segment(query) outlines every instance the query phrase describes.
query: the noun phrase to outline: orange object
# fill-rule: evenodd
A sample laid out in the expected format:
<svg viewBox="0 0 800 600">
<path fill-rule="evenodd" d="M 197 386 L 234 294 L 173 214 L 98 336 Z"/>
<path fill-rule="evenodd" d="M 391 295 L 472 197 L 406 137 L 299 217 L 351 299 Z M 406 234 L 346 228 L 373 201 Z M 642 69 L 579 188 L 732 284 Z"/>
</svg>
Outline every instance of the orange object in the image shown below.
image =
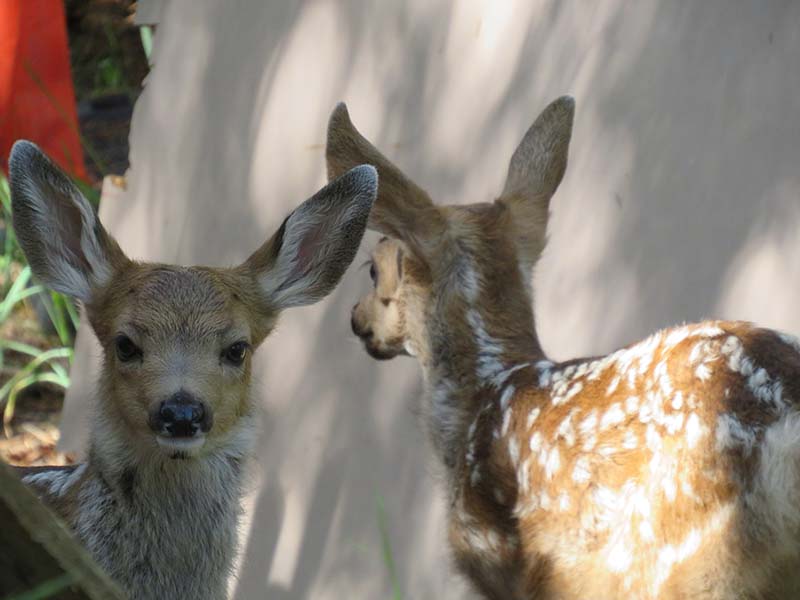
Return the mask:
<svg viewBox="0 0 800 600">
<path fill-rule="evenodd" d="M 25 138 L 37 143 L 49 156 L 71 175 L 86 180 L 87 176 L 79 135 L 75 98 L 70 69 L 65 13 L 62 0 L 1 0 L 0 5 L 0 164 L 7 173 L 8 152 L 16 139 Z"/>
</svg>

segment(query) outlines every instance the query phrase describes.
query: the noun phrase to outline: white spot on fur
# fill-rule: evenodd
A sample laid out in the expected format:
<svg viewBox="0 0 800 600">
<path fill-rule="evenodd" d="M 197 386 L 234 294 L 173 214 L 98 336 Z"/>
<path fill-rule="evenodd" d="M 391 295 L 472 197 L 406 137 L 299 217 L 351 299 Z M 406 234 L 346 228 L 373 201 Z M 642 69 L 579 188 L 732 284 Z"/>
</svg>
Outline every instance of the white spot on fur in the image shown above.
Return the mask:
<svg viewBox="0 0 800 600">
<path fill-rule="evenodd" d="M 625 409 L 627 413 L 632 414 L 637 412 L 639 407 L 639 398 L 636 396 L 629 396 L 625 402 Z"/>
<path fill-rule="evenodd" d="M 523 462 L 520 466 L 517 471 L 517 479 L 520 486 L 521 490 L 523 496 L 527 495 L 530 491 L 529 484 L 530 465 L 531 457 L 529 456 Z"/>
<path fill-rule="evenodd" d="M 726 334 L 726 332 L 719 327 L 715 325 L 701 325 L 703 326 L 696 327 L 690 332 L 690 337 L 700 337 L 711 338 L 718 337 Z"/>
<path fill-rule="evenodd" d="M 500 435 L 505 436 L 508 432 L 509 427 L 512 414 L 510 407 L 504 411 Z"/>
<path fill-rule="evenodd" d="M 539 451 L 542 445 L 542 437 L 541 433 L 537 430 L 532 436 L 529 441 L 529 445 L 531 453 L 535 453 Z"/>
<path fill-rule="evenodd" d="M 676 391 L 676 392 L 672 400 L 671 405 L 674 410 L 680 410 L 683 405 L 683 395 L 681 391 Z"/>
<path fill-rule="evenodd" d="M 523 363 L 509 368 L 502 371 L 490 379 L 491 384 L 498 389 L 502 388 L 510 377 L 516 372 L 520 370 L 531 366 L 531 363 Z"/>
<path fill-rule="evenodd" d="M 662 487 L 666 498 L 669 502 L 673 502 L 676 498 L 677 492 L 677 488 L 675 480 L 671 478 L 666 478 L 662 480 Z"/>
<path fill-rule="evenodd" d="M 508 442 L 508 446 L 509 456 L 513 466 L 516 468 L 519 463 L 519 444 L 516 438 L 512 437 Z"/>
<path fill-rule="evenodd" d="M 509 385 L 503 392 L 500 398 L 500 406 L 502 411 L 508 408 L 510 402 L 515 392 L 515 388 L 513 385 Z"/>
<path fill-rule="evenodd" d="M 615 392 L 619 385 L 620 381 L 620 376 L 618 375 L 613 378 L 608 387 L 606 391 L 606 394 L 610 396 L 611 395 Z"/>
<path fill-rule="evenodd" d="M 695 375 L 699 380 L 704 381 L 708 381 L 710 378 L 712 373 L 710 368 L 704 363 L 698 365 L 695 371 Z"/>
<path fill-rule="evenodd" d="M 700 532 L 696 529 L 692 529 L 682 543 L 676 547 L 671 545 L 666 545 L 659 551 L 656 563 L 655 588 L 658 590 L 669 577 L 675 565 L 681 563 L 695 553 L 699 548 L 702 540 Z"/>
<path fill-rule="evenodd" d="M 472 308 L 467 311 L 466 317 L 469 324 L 472 329 L 477 351 L 476 369 L 479 379 L 484 380 L 491 380 L 504 370 L 503 365 L 500 359 L 503 352 L 503 347 L 497 340 L 488 334 L 483 317 L 476 309 Z"/>
<path fill-rule="evenodd" d="M 572 423 L 572 419 L 579 409 L 573 408 L 564 420 L 560 424 L 556 432 L 556 436 L 563 438 L 568 447 L 572 447 L 575 442 L 575 432 Z"/>
<path fill-rule="evenodd" d="M 697 444 L 704 432 L 698 416 L 695 412 L 692 412 L 686 422 L 686 435 L 688 448 L 693 449 Z"/>
<path fill-rule="evenodd" d="M 539 377 L 538 384 L 541 389 L 551 385 L 552 375 L 552 369 L 554 365 L 552 362 L 545 360 L 536 362 L 535 366 L 539 373 Z"/>
<path fill-rule="evenodd" d="M 638 447 L 638 439 L 635 433 L 631 430 L 627 430 L 624 436 L 622 445 L 624 449 L 632 450 Z"/>
<path fill-rule="evenodd" d="M 557 447 L 554 446 L 550 451 L 548 455 L 544 466 L 546 478 L 549 480 L 560 470 L 560 455 Z"/>
<path fill-rule="evenodd" d="M 651 451 L 656 452 L 660 452 L 662 445 L 662 441 L 661 437 L 656 430 L 654 424 L 650 423 L 646 429 L 646 433 L 645 437 L 647 446 Z"/>
<path fill-rule="evenodd" d="M 594 409 L 579 423 L 578 428 L 579 432 L 584 436 L 594 434 L 597 428 L 598 414 L 597 409 Z"/>
<path fill-rule="evenodd" d="M 618 543 L 614 544 L 611 548 L 607 558 L 607 565 L 610 571 L 614 573 L 625 573 L 630 567 L 633 561 L 633 556 L 631 550 L 623 541 L 619 541 Z"/>
<path fill-rule="evenodd" d="M 568 388 L 564 394 L 557 394 L 553 396 L 552 401 L 553 405 L 556 406 L 567 403 L 568 402 L 579 393 L 583 390 L 583 384 L 579 381 Z"/>
<path fill-rule="evenodd" d="M 572 474 L 572 478 L 575 483 L 582 484 L 588 482 L 591 477 L 591 473 L 588 458 L 581 456 L 575 463 Z"/>
<path fill-rule="evenodd" d="M 668 434 L 675 435 L 682 428 L 684 419 L 684 414 L 681 412 L 673 414 L 664 417 L 663 421 Z"/>
<path fill-rule="evenodd" d="M 668 333 L 664 339 L 665 345 L 670 346 L 676 346 L 690 335 L 690 329 L 686 326 L 677 328 L 673 329 Z"/>
<path fill-rule="evenodd" d="M 565 511 L 569 510 L 571 503 L 569 495 L 565 492 L 562 492 L 559 497 L 558 504 L 560 510 Z"/>
<path fill-rule="evenodd" d="M 647 542 L 651 542 L 655 541 L 655 535 L 652 526 L 649 521 L 641 521 L 639 524 L 639 533 L 643 541 Z"/>
<path fill-rule="evenodd" d="M 472 264 L 465 260 L 460 264 L 461 268 L 456 271 L 460 287 L 466 300 L 469 304 L 473 304 L 477 301 L 480 290 L 480 281 L 477 273 Z"/>
<path fill-rule="evenodd" d="M 539 407 L 534 407 L 536 408 L 531 409 L 529 413 L 527 418 L 526 425 L 527 429 L 530 430 L 540 414 L 541 410 Z"/>
<path fill-rule="evenodd" d="M 612 404 L 603 416 L 600 423 L 600 429 L 606 429 L 624 422 L 625 418 L 625 412 L 623 411 L 621 403 Z"/>
</svg>

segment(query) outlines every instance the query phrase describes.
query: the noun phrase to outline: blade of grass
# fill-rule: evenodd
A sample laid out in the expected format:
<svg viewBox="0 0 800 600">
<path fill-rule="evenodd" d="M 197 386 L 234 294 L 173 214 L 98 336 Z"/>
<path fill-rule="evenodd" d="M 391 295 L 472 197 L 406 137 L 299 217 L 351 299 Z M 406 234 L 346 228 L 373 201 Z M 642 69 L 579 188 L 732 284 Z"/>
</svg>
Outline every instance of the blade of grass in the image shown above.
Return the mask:
<svg viewBox="0 0 800 600">
<path fill-rule="evenodd" d="M 63 347 L 48 350 L 41 353 L 30 361 L 0 388 L 0 404 L 9 392 L 14 387 L 18 381 L 28 376 L 40 366 L 45 363 L 56 358 L 67 358 L 71 360 L 73 353 L 72 348 Z"/>
<path fill-rule="evenodd" d="M 153 38 L 153 31 L 151 26 L 140 26 L 140 35 L 142 46 L 144 53 L 149 65 L 152 65 L 151 56 L 152 52 Z"/>
<path fill-rule="evenodd" d="M 64 574 L 39 584 L 32 589 L 9 597 L 5 600 L 46 600 L 65 590 L 79 581 L 70 573 L 64 573 Z"/>
<path fill-rule="evenodd" d="M 376 493 L 376 502 L 377 518 L 381 539 L 383 558 L 389 574 L 393 595 L 393 600 L 402 600 L 402 596 L 393 555 L 388 528 L 388 522 L 385 510 L 384 498 L 381 495 Z"/>
<path fill-rule="evenodd" d="M 5 436 L 10 438 L 13 434 L 10 428 L 10 424 L 13 419 L 17 397 L 21 391 L 34 384 L 41 383 L 52 383 L 66 389 L 69 383 L 59 376 L 54 373 L 35 373 L 17 380 L 15 384 L 10 390 L 3 415 L 3 423 Z"/>
<path fill-rule="evenodd" d="M 42 349 L 20 342 L 13 340 L 0 339 L 0 350 L 4 350 L 6 349 L 31 356 L 38 356 L 42 351 Z"/>
</svg>

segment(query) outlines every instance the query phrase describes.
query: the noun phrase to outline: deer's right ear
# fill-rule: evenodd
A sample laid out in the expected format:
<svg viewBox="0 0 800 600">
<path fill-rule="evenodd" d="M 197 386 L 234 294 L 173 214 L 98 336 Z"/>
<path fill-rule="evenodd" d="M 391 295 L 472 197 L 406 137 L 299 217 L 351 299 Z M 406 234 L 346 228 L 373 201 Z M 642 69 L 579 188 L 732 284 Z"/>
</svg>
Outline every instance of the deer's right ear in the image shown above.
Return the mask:
<svg viewBox="0 0 800 600">
<path fill-rule="evenodd" d="M 369 219 L 368 227 L 391 237 L 411 242 L 418 238 L 435 236 L 443 221 L 427 193 L 407 177 L 356 130 L 351 121 L 345 103 L 339 103 L 330 116 L 327 134 L 326 157 L 329 179 L 336 177 L 358 164 L 371 164 L 377 169 L 380 180 L 377 198 Z"/>
<path fill-rule="evenodd" d="M 326 186 L 292 212 L 274 235 L 242 265 L 255 278 L 262 293 L 272 308 L 279 310 L 290 307 L 312 304 L 320 300 L 333 290 L 357 253 L 378 188 L 378 174 L 372 166 L 362 165 L 352 169 Z"/>
<path fill-rule="evenodd" d="M 35 276 L 48 287 L 84 302 L 90 301 L 93 290 L 105 285 L 116 271 L 122 268 L 128 260 L 110 235 L 106 233 L 90 204 L 68 177 L 44 155 L 42 151 L 31 142 L 21 140 L 14 143 L 9 160 L 10 189 L 15 233 Z"/>
</svg>

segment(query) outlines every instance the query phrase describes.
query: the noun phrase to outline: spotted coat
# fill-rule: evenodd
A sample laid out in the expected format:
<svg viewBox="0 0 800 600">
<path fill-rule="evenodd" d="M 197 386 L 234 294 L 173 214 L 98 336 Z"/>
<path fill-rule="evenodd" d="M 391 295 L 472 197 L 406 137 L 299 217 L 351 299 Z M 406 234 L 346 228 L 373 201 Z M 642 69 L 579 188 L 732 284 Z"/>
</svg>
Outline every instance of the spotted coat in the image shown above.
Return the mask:
<svg viewBox="0 0 800 600">
<path fill-rule="evenodd" d="M 485 386 L 480 393 L 484 403 L 470 427 L 451 513 L 450 539 L 460 563 L 479 568 L 506 582 L 511 597 L 585 598 L 592 590 L 605 589 L 610 597 L 641 598 L 686 598 L 718 585 L 721 598 L 725 590 L 758 591 L 773 564 L 798 560 L 800 520 L 795 500 L 800 492 L 800 412 L 800 343 L 792 337 L 738 322 L 708 322 L 661 331 L 641 342 L 604 357 L 554 364 L 546 360 L 519 365 L 496 386 Z M 760 556 L 763 569 L 753 568 L 752 556 Z"/>
</svg>

